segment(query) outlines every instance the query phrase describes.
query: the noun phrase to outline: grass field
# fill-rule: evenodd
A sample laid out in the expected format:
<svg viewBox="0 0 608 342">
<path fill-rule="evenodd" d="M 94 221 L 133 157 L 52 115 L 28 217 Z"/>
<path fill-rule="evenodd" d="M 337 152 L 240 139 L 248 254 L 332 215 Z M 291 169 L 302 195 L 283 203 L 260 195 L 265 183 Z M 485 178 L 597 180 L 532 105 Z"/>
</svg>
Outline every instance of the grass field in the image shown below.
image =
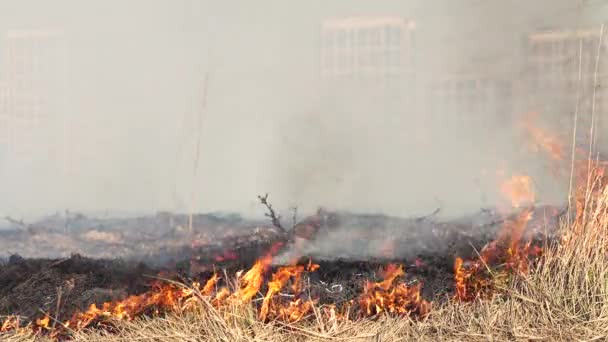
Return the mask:
<svg viewBox="0 0 608 342">
<path fill-rule="evenodd" d="M 498 341 L 509 340 L 532 341 L 591 341 L 608 339 L 608 186 L 591 181 L 579 208 L 579 215 L 563 226 L 563 238 L 559 244 L 546 246 L 542 261 L 527 273 L 518 275 L 505 286 L 500 286 L 493 298 L 465 303 L 452 299 L 433 304 L 430 314 L 423 319 L 382 316 L 372 319 L 350 320 L 337 318 L 321 307 L 315 307 L 310 318 L 291 324 L 274 321 L 268 323 L 260 322 L 253 304 L 233 305 L 220 311 L 204 300 L 186 312 L 173 312 L 163 317 L 150 318 L 144 317 L 129 321 L 118 322 L 110 329 L 93 329 L 73 332 L 73 339 L 79 341 L 315 341 L 407 341 L 411 340 L 434 341 L 438 340 L 457 341 Z M 18 333 L 10 333 L 0 336 L 3 341 L 45 341 L 49 338 L 24 330 Z"/>
</svg>

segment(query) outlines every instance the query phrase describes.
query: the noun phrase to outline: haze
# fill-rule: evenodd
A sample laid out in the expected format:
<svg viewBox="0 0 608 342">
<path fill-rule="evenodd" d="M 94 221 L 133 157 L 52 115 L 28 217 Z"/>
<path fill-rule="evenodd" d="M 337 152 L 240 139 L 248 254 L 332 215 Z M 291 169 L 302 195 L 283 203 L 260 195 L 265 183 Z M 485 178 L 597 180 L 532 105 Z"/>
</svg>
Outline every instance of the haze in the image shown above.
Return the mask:
<svg viewBox="0 0 608 342">
<path fill-rule="evenodd" d="M 16 32 L 52 32 L 54 59 L 41 57 L 40 66 L 52 71 L 51 81 L 38 91 L 52 99 L 55 107 L 34 126 L 13 127 L 13 132 L 29 131 L 21 141 L 33 141 L 30 148 L 10 152 L 8 138 L 0 156 L 0 214 L 16 216 L 42 215 L 59 210 L 142 212 L 168 210 L 185 212 L 234 211 L 250 216 L 263 212 L 255 196 L 268 192 L 272 203 L 283 210 L 295 205 L 308 212 L 319 206 L 353 211 L 380 212 L 402 216 L 424 214 L 440 207 L 449 215 L 501 202 L 496 171 L 530 173 L 537 181 L 540 202 L 564 201 L 565 182 L 549 178 L 546 162 L 523 152 L 525 143 L 515 123 L 528 109 L 522 92 L 514 84 L 508 110 L 487 108 L 482 119 L 444 109 L 440 116 L 429 114 L 429 107 L 435 100 L 427 85 L 437 79 L 464 74 L 516 82 L 524 76 L 522 45 L 527 34 L 546 28 L 568 29 L 598 25 L 608 17 L 606 1 L 575 1 L 571 0 L 517 1 L 216 1 L 173 0 L 89 1 L 66 0 L 46 1 L 4 0 L 0 3 L 0 80 L 11 89 L 10 36 Z M 322 26 L 326 20 L 354 17 L 399 17 L 415 22 L 414 77 L 390 103 L 376 95 L 374 82 L 350 91 L 346 80 L 338 90 L 321 76 Z M 40 136 L 60 137 L 63 145 L 51 149 Z M 558 126 L 569 119 L 551 119 L 550 113 L 542 113 L 545 121 Z M 550 103 L 555 97 L 538 94 L 537 99 Z"/>
</svg>

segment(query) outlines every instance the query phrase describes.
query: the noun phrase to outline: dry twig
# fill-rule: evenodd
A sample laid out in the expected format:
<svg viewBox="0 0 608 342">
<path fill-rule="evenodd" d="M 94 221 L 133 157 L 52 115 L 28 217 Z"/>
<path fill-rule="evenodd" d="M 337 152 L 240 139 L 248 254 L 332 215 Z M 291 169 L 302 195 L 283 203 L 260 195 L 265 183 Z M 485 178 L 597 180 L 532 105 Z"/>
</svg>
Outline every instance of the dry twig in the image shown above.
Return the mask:
<svg viewBox="0 0 608 342">
<path fill-rule="evenodd" d="M 272 206 L 268 201 L 268 197 L 269 195 L 267 192 L 264 196 L 258 195 L 258 198 L 262 204 L 266 207 L 268 211 L 268 212 L 264 214 L 271 219 L 274 226 L 284 232 L 288 232 L 287 231 L 282 225 L 280 221 L 280 215 L 276 214 L 276 213 Z"/>
</svg>

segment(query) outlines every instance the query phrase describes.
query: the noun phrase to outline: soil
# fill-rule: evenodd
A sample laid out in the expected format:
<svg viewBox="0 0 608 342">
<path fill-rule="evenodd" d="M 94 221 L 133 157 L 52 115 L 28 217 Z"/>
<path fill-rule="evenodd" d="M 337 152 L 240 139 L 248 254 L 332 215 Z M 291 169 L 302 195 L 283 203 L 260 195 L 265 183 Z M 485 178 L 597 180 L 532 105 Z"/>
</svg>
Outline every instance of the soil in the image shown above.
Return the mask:
<svg viewBox="0 0 608 342">
<path fill-rule="evenodd" d="M 150 276 L 155 276 L 158 272 L 141 263 L 130 263 L 118 260 L 99 260 L 82 257 L 78 255 L 63 259 L 24 259 L 15 255 L 6 262 L 0 265 L 0 315 L 7 315 L 11 314 L 23 316 L 31 319 L 51 310 L 55 312 L 59 303 L 60 318 L 64 318 L 76 310 L 86 309 L 92 303 L 101 304 L 106 301 L 125 297 L 128 294 L 145 292 L 151 279 Z"/>
<path fill-rule="evenodd" d="M 358 254 L 339 254 L 337 250 L 328 251 L 322 248 L 304 248 L 308 253 L 293 254 L 294 242 L 288 235 L 270 227 L 260 227 L 236 234 L 225 233 L 230 229 L 215 228 L 214 234 L 205 234 L 199 230 L 196 234 L 207 238 L 187 244 L 176 244 L 162 264 L 132 260 L 88 258 L 77 254 L 62 258 L 47 259 L 39 258 L 25 258 L 15 255 L 0 263 L 0 315 L 21 315 L 27 320 L 39 317 L 46 312 L 59 312 L 59 320 L 68 319 L 76 310 L 85 310 L 93 303 L 99 306 L 106 301 L 122 299 L 129 295 L 144 293 L 157 277 L 186 281 L 194 279 L 204 281 L 215 269 L 229 274 L 248 269 L 259 257 L 273 248 L 281 247 L 275 259 L 280 260 L 279 256 L 299 257 L 303 263 L 310 258 L 321 267 L 318 271 L 308 274 L 304 279 L 312 296 L 319 298 L 319 302 L 335 304 L 352 299 L 360 293 L 366 280 L 379 281 L 382 268 L 391 263 L 405 265 L 406 281 L 411 283 L 422 282 L 423 296 L 429 300 L 440 300 L 453 292 L 453 264 L 455 256 L 471 257 L 496 236 L 502 224 L 495 214 L 484 212 L 467 218 L 441 223 L 428 218 L 400 220 L 379 216 L 338 215 L 324 225 L 316 226 L 316 233 L 304 239 L 305 246 L 316 246 L 331 239 L 338 229 L 332 223 L 350 227 L 347 236 L 353 237 L 350 242 L 342 239 L 347 251 L 358 250 L 369 250 L 370 241 L 379 236 L 394 242 L 386 253 Z M 535 218 L 528 225 L 526 233 L 531 238 L 538 238 L 540 232 L 546 239 L 548 231 L 555 232 L 561 211 L 553 207 L 535 208 Z M 173 231 L 164 235 L 170 241 L 181 241 L 184 237 Z M 280 267 L 281 261 L 272 267 Z M 344 237 L 342 230 L 338 237 Z"/>
</svg>

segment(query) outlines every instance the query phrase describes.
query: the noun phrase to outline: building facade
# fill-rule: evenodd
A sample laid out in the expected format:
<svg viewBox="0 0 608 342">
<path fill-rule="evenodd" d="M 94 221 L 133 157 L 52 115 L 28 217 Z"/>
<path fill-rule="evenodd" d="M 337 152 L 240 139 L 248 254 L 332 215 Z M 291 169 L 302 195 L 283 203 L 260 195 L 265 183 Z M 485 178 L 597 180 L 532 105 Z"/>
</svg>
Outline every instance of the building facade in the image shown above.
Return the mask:
<svg viewBox="0 0 608 342">
<path fill-rule="evenodd" d="M 9 137 L 9 120 L 8 111 L 9 101 L 10 97 L 8 93 L 8 88 L 4 82 L 0 81 L 0 167 L 8 152 L 10 135 Z"/>
<path fill-rule="evenodd" d="M 411 77 L 414 72 L 415 63 L 414 54 L 414 36 L 415 24 L 411 21 L 398 17 L 353 17 L 327 20 L 322 23 L 322 45 L 321 70 L 323 78 L 327 80 L 369 80 L 389 82 L 400 77 Z"/>
<path fill-rule="evenodd" d="M 514 83 L 508 75 L 495 74 L 489 73 L 485 74 L 475 73 L 453 73 L 446 75 L 438 75 L 432 78 L 426 92 L 427 114 L 436 126 L 439 121 L 465 131 L 471 131 L 490 134 L 497 124 L 509 124 L 512 118 L 514 109 Z"/>
<path fill-rule="evenodd" d="M 25 31 L 9 31 L 6 36 L 3 60 L 3 83 L 0 107 L 4 113 L 5 133 L 8 143 L 7 153 L 21 160 L 34 160 L 44 156 L 65 157 L 64 139 L 66 89 L 66 48 L 63 35 L 59 32 L 38 30 L 29 30 Z"/>
<path fill-rule="evenodd" d="M 357 117 L 367 117 L 375 112 L 382 112 L 386 118 L 395 122 L 409 120 L 416 110 L 416 68 L 415 23 L 405 18 L 396 16 L 346 17 L 323 20 L 321 26 L 320 71 L 322 108 L 338 116 L 342 113 L 342 119 L 347 120 Z"/>
<path fill-rule="evenodd" d="M 595 123 L 596 132 L 608 131 L 608 97 L 604 85 L 608 80 L 608 41 L 605 30 L 600 26 L 584 29 L 564 29 L 534 32 L 526 37 L 524 50 L 525 58 L 525 81 L 527 85 L 527 102 L 530 109 L 556 122 L 557 126 L 567 130 L 560 133 L 567 135 L 571 133 L 574 113 L 578 111 L 577 141 L 588 141 L 592 117 Z M 603 139 L 599 134 L 596 138 Z"/>
</svg>

